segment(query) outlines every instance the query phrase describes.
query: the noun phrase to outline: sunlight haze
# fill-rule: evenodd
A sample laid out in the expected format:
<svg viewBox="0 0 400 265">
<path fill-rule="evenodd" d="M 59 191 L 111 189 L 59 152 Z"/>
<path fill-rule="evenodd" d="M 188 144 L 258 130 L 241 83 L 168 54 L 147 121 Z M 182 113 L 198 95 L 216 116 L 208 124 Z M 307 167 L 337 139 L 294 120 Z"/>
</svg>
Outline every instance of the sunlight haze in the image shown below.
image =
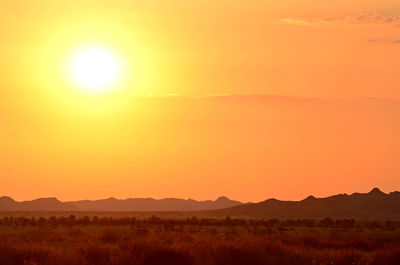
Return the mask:
<svg viewBox="0 0 400 265">
<path fill-rule="evenodd" d="M 61 200 L 143 197 L 163 198 L 168 197 L 213 200 L 223 195 L 236 200 L 258 202 L 272 197 L 289 200 L 302 199 L 311 194 L 318 196 L 369 190 L 378 186 L 387 192 L 399 189 L 400 123 L 400 2 L 392 0 L 318 1 L 314 0 L 252 1 L 186 1 L 182 0 L 84 1 L 17 0 L 0 2 L 0 183 L 0 194 L 23 200 L 45 197 L 56 197 Z"/>
</svg>

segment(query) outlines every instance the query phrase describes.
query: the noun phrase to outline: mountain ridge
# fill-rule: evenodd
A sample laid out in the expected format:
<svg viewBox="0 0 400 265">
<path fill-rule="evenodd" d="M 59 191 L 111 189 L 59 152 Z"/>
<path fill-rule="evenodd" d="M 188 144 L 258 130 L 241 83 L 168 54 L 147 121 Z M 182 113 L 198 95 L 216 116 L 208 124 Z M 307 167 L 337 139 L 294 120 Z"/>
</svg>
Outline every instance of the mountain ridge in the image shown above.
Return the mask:
<svg viewBox="0 0 400 265">
<path fill-rule="evenodd" d="M 18 202 L 7 196 L 0 197 L 0 211 L 72 211 L 139 212 L 187 212 L 196 215 L 226 216 L 250 218 L 304 219 L 311 218 L 323 218 L 327 217 L 336 218 L 375 219 L 391 219 L 400 220 L 400 192 L 396 191 L 385 193 L 377 188 L 375 188 L 366 193 L 355 192 L 350 195 L 343 193 L 321 198 L 317 198 L 311 195 L 302 200 L 294 201 L 288 201 L 272 198 L 256 203 L 243 203 L 239 201 L 231 200 L 225 196 L 221 196 L 214 200 L 199 201 L 191 199 L 166 198 L 162 199 L 146 198 L 137 198 L 117 199 L 113 197 L 97 200 L 85 200 L 61 202 L 56 198 L 40 198 L 35 200 Z"/>
<path fill-rule="evenodd" d="M 321 198 L 317 198 L 311 196 L 299 201 L 282 201 L 274 199 L 270 199 L 249 205 L 241 205 L 229 208 L 212 211 L 214 215 L 225 215 L 241 217 L 291 219 L 308 218 L 323 218 L 327 217 L 336 218 L 378 219 L 400 219 L 400 192 L 383 193 L 379 188 L 375 188 L 367 193 L 339 194 Z"/>
<path fill-rule="evenodd" d="M 148 198 L 137 198 L 117 199 L 113 197 L 97 200 L 83 200 L 60 202 L 56 197 L 44 198 L 40 198 L 29 201 L 24 201 L 18 202 L 7 196 L 0 197 L 0 211 L 122 211 L 141 211 L 145 212 L 158 211 L 201 211 L 227 208 L 243 204 L 242 202 L 231 200 L 224 196 L 218 197 L 215 201 L 209 200 L 203 201 L 199 201 L 191 199 L 167 198 L 160 199 Z"/>
</svg>

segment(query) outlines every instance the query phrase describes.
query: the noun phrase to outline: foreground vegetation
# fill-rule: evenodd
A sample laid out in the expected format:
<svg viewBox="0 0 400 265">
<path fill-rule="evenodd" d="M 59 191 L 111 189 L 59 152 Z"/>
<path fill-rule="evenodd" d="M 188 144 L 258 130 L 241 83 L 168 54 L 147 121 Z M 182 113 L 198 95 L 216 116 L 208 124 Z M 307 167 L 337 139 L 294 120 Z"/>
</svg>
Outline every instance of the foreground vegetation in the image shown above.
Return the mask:
<svg viewBox="0 0 400 265">
<path fill-rule="evenodd" d="M 72 216 L 45 217 L 0 217 L 0 264 L 5 265 L 23 264 L 68 265 L 82 264 L 99 265 L 115 264 L 122 265 L 171 265 L 201 265 L 245 264 L 298 265 L 318 264 L 331 265 L 400 265 L 400 222 L 362 222 L 349 219 L 335 220 L 328 218 L 321 220 L 265 220 L 223 219 L 199 219 L 195 217 L 184 219 L 162 219 L 154 216 L 142 219 L 131 217 L 107 217 L 87 216 L 78 217 Z"/>
</svg>

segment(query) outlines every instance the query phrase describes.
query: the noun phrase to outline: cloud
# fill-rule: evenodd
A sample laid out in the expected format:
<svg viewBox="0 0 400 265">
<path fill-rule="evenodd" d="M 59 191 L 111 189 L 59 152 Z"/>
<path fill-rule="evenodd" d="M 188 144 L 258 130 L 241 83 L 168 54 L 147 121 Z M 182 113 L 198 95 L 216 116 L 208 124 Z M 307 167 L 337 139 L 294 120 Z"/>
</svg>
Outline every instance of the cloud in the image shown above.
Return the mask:
<svg viewBox="0 0 400 265">
<path fill-rule="evenodd" d="M 286 24 L 292 24 L 307 25 L 311 25 L 315 23 L 312 21 L 302 19 L 292 18 L 283 18 L 285 19 L 281 19 L 280 22 Z"/>
<path fill-rule="evenodd" d="M 362 14 L 357 15 L 359 16 L 351 17 L 346 17 L 346 22 L 350 24 L 390 24 L 398 26 L 400 25 L 400 16 L 385 16 L 381 14 L 377 13 L 371 14 L 364 13 Z"/>
<path fill-rule="evenodd" d="M 284 18 L 279 21 L 285 24 L 310 25 L 314 25 L 333 24 L 343 23 L 347 25 L 360 25 L 364 24 L 385 25 L 391 25 L 400 28 L 400 16 L 386 16 L 379 13 L 371 13 L 373 14 L 365 13 L 361 13 L 357 15 L 341 17 L 323 18 L 303 19 L 305 18 Z"/>
<path fill-rule="evenodd" d="M 367 41 L 372 43 L 383 44 L 400 44 L 400 39 L 391 40 L 389 39 L 368 39 Z"/>
</svg>

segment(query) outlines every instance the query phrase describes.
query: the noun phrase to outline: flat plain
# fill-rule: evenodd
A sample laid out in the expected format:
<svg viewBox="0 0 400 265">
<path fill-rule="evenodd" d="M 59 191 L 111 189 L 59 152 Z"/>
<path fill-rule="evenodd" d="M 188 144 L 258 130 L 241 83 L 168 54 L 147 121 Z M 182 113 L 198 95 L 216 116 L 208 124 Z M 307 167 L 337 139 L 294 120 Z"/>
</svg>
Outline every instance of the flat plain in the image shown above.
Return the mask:
<svg viewBox="0 0 400 265">
<path fill-rule="evenodd" d="M 348 219 L 334 219 L 330 218 L 318 219 L 281 220 L 277 219 L 237 219 L 227 216 L 223 218 L 209 218 L 183 215 L 175 216 L 171 213 L 162 216 L 107 213 L 97 213 L 70 214 L 34 213 L 4 213 L 0 220 L 0 256 L 1 264 L 59 265 L 63 264 L 136 265 L 177 265 L 224 264 L 237 265 L 241 264 L 302 265 L 315 264 L 346 265 L 350 264 L 361 265 L 400 265 L 400 221 L 367 221 Z"/>
</svg>

